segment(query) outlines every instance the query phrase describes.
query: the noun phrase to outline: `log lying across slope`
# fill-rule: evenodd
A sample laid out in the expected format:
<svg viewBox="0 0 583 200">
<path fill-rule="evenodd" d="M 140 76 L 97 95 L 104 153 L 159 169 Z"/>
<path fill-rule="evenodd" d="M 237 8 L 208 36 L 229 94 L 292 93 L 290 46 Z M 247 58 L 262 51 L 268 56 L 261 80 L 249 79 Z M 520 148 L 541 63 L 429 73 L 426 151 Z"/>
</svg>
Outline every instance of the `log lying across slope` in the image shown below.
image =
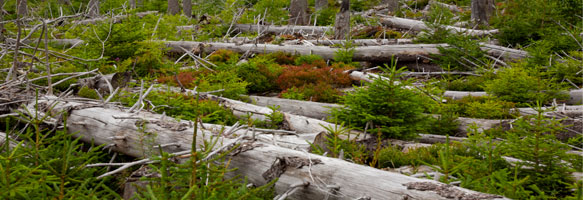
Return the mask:
<svg viewBox="0 0 583 200">
<path fill-rule="evenodd" d="M 248 148 L 240 149 L 241 152 L 231 157 L 229 166 L 237 169 L 232 173 L 247 177 L 249 182 L 258 185 L 262 185 L 274 178 L 279 178 L 275 185 L 276 192 L 281 193 L 287 191 L 292 185 L 305 184 L 289 197 L 291 199 L 322 199 L 330 196 L 336 199 L 356 199 L 360 198 L 375 199 L 446 199 L 450 198 L 465 199 L 506 199 L 499 196 L 485 194 L 429 180 L 419 179 L 395 173 L 355 164 L 341 160 L 256 142 L 252 140 L 242 140 Z M 165 151 L 173 152 L 187 150 L 191 147 L 193 128 L 185 121 L 177 121 L 161 115 L 144 112 L 131 114 L 125 113 L 118 108 L 105 108 L 95 104 L 69 102 L 60 100 L 54 97 L 39 97 L 39 107 L 44 108 L 50 104 L 57 103 L 51 113 L 58 113 L 63 110 L 68 112 L 67 122 L 68 132 L 73 133 L 83 141 L 98 144 L 114 144 L 113 149 L 119 152 L 136 157 L 151 156 L 143 150 L 166 144 L 175 144 L 164 148 Z M 220 144 L 226 144 L 236 140 L 203 130 L 199 130 L 197 141 L 217 137 L 221 140 Z M 27 105 L 27 109 L 34 109 L 35 105 L 31 103 Z"/>
<path fill-rule="evenodd" d="M 395 17 L 391 16 L 385 16 L 380 18 L 380 22 L 384 25 L 396 28 L 407 30 L 420 31 L 429 29 L 429 27 L 422 21 L 404 18 Z M 496 34 L 499 32 L 497 29 L 491 30 L 482 30 L 468 29 L 459 27 L 451 26 L 444 26 L 444 28 L 452 32 L 456 33 L 465 34 L 471 36 L 483 36 Z"/>
<path fill-rule="evenodd" d="M 444 97 L 448 97 L 454 99 L 460 99 L 469 96 L 478 97 L 485 96 L 489 95 L 485 92 L 481 92 L 461 91 L 447 91 L 444 93 Z M 583 89 L 578 89 L 574 90 L 569 90 L 568 93 L 569 99 L 567 99 L 565 103 L 568 105 L 575 105 L 583 103 Z"/>
<path fill-rule="evenodd" d="M 323 26 L 299 26 L 290 25 L 286 26 L 266 25 L 241 24 L 234 24 L 233 28 L 236 32 L 255 33 L 259 32 L 264 33 L 272 33 L 276 35 L 285 34 L 289 34 L 298 33 L 312 35 L 322 35 L 329 31 L 333 30 L 333 27 Z M 192 26 L 180 26 L 176 28 L 179 30 L 189 30 L 195 28 Z"/>
<path fill-rule="evenodd" d="M 332 48 L 324 46 L 311 46 L 293 45 L 285 46 L 269 44 L 241 44 L 241 45 L 230 43 L 208 43 L 188 41 L 164 41 L 170 52 L 180 53 L 184 53 L 183 48 L 189 50 L 195 51 L 195 53 L 203 52 L 208 53 L 221 49 L 225 49 L 240 53 L 264 53 L 285 52 L 294 54 L 307 55 L 315 54 L 320 56 L 326 60 L 332 60 L 339 48 Z M 406 44 L 402 45 L 394 45 L 372 46 L 358 47 L 354 48 L 353 61 L 388 62 L 393 56 L 401 61 L 415 61 L 422 57 L 429 57 L 433 54 L 439 54 L 438 47 L 448 47 L 448 44 Z M 511 51 L 507 48 L 495 46 L 497 48 L 493 48 L 494 44 L 480 47 L 489 54 L 496 57 L 500 57 L 504 59 L 515 59 L 524 58 L 524 54 Z"/>
</svg>

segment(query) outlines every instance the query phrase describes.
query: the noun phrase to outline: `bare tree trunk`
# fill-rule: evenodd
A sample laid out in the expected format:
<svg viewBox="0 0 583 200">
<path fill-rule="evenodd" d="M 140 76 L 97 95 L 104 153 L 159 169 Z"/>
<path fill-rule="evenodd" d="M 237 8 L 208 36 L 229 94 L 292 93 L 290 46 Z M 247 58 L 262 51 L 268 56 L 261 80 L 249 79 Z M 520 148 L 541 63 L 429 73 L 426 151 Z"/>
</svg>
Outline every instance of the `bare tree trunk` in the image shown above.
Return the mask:
<svg viewBox="0 0 583 200">
<path fill-rule="evenodd" d="M 88 16 L 92 17 L 98 17 L 100 15 L 100 11 L 99 0 L 90 0 L 88 4 Z"/>
<path fill-rule="evenodd" d="M 189 18 L 192 17 L 192 4 L 191 0 L 183 0 L 183 13 L 185 16 Z"/>
<path fill-rule="evenodd" d="M 0 23 L 0 42 L 3 43 L 5 39 L 4 36 L 4 24 L 2 23 Z M 3 12 L 4 0 L 0 0 L 0 21 L 4 21 L 3 18 Z"/>
<path fill-rule="evenodd" d="M 495 9 L 495 4 L 494 0 L 472 0 L 471 5 L 471 17 L 476 23 L 488 25 L 489 23 L 489 19 L 492 15 Z"/>
<path fill-rule="evenodd" d="M 180 10 L 180 8 L 178 0 L 168 0 L 168 6 L 167 13 L 170 15 L 174 15 L 179 14 Z"/>
<path fill-rule="evenodd" d="M 394 12 L 398 10 L 399 8 L 399 0 L 383 0 L 382 2 L 383 4 L 389 6 L 386 8 L 388 8 L 390 12 Z"/>
<path fill-rule="evenodd" d="M 293 25 L 305 25 L 309 24 L 309 17 L 307 12 L 308 10 L 308 4 L 307 0 L 291 0 L 290 5 L 290 17 L 288 21 L 288 24 Z"/>
<path fill-rule="evenodd" d="M 315 0 L 315 7 L 316 11 L 318 11 L 324 9 L 328 7 L 328 0 Z"/>
<path fill-rule="evenodd" d="M 347 37 L 346 37 L 350 32 L 350 1 L 348 0 L 342 0 L 341 7 L 339 13 L 337 13 L 335 21 L 335 34 L 334 38 L 337 39 L 347 39 Z"/>
<path fill-rule="evenodd" d="M 136 0 L 129 0 L 130 7 L 131 9 L 135 9 L 136 7 Z"/>
<path fill-rule="evenodd" d="M 27 14 L 27 0 L 17 0 L 17 11 L 19 16 L 22 17 L 26 16 Z"/>
<path fill-rule="evenodd" d="M 143 0 L 137 0 L 137 7 L 142 7 L 143 5 Z"/>
</svg>

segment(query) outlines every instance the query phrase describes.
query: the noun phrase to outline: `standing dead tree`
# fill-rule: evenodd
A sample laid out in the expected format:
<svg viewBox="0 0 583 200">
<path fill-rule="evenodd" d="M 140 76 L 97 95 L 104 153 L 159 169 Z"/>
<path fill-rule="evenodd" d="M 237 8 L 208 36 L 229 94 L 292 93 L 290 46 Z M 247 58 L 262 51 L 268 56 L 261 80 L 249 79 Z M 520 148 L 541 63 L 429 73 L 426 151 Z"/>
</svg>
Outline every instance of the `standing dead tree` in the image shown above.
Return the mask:
<svg viewBox="0 0 583 200">
<path fill-rule="evenodd" d="M 183 0 L 183 14 L 187 17 L 189 18 L 192 17 L 192 0 Z"/>
<path fill-rule="evenodd" d="M 180 13 L 180 8 L 179 1 L 177 0 L 168 0 L 168 4 L 167 13 L 170 15 L 175 15 Z"/>
<path fill-rule="evenodd" d="M 308 25 L 309 23 L 308 8 L 308 4 L 307 0 L 291 0 L 290 5 L 290 11 L 288 24 L 293 25 Z"/>
<path fill-rule="evenodd" d="M 27 0 L 17 0 L 17 14 L 21 17 L 23 17 L 27 15 Z"/>
<path fill-rule="evenodd" d="M 341 7 L 340 11 L 337 13 L 335 21 L 335 31 L 334 38 L 337 39 L 344 39 L 351 38 L 347 35 L 350 33 L 350 0 L 342 0 Z"/>
<path fill-rule="evenodd" d="M 472 20 L 476 22 L 478 24 L 483 24 L 487 25 L 489 24 L 489 20 L 493 13 L 495 9 L 495 4 L 494 0 L 472 0 L 471 5 L 471 16 Z"/>
</svg>

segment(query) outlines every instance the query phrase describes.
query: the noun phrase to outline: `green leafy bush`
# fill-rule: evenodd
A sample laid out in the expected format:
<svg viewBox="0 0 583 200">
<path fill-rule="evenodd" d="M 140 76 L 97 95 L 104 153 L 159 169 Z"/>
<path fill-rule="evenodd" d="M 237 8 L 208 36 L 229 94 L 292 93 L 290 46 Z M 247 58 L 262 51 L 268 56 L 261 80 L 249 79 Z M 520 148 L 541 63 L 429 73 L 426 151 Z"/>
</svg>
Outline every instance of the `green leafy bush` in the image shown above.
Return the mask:
<svg viewBox="0 0 583 200">
<path fill-rule="evenodd" d="M 332 115 L 336 117 L 340 120 L 354 127 L 364 128 L 369 121 L 376 126 L 381 126 L 384 138 L 412 138 L 416 136 L 418 132 L 424 129 L 426 125 L 425 122 L 426 116 L 422 114 L 424 107 L 422 100 L 423 96 L 409 89 L 404 87 L 410 84 L 410 81 L 405 81 L 398 85 L 391 81 L 387 81 L 380 78 L 376 78 L 373 83 L 368 84 L 366 88 L 357 88 L 354 92 L 346 94 L 341 100 L 345 106 L 341 108 L 336 108 L 332 110 Z M 405 70 L 401 69 L 397 70 L 395 65 L 387 69 L 382 68 L 388 75 L 388 80 L 398 80 L 399 74 Z"/>
</svg>

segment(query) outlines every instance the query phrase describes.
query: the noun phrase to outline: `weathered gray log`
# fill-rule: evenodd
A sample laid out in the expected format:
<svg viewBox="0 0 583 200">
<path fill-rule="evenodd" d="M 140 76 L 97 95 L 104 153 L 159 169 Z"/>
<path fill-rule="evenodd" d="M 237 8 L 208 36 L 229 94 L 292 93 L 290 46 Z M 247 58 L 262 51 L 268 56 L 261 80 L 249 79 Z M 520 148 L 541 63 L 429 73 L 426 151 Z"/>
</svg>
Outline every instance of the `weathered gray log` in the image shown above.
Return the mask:
<svg viewBox="0 0 583 200">
<path fill-rule="evenodd" d="M 231 157 L 229 161 L 229 167 L 238 168 L 228 175 L 240 175 L 246 177 L 249 182 L 255 185 L 263 185 L 274 178 L 279 178 L 275 185 L 276 192 L 281 194 L 288 190 L 290 186 L 300 183 L 308 183 L 287 198 L 291 199 L 321 199 L 332 195 L 336 199 L 356 199 L 360 198 L 381 199 L 400 199 L 404 198 L 425 199 L 443 199 L 456 198 L 461 199 L 482 197 L 479 199 L 507 199 L 499 196 L 485 194 L 429 180 L 416 178 L 351 163 L 341 160 L 256 142 L 243 140 L 250 148 Z M 174 119 L 163 119 L 163 116 L 146 112 L 131 114 L 124 113 L 115 108 L 109 109 L 92 105 L 61 101 L 53 108 L 52 113 L 56 113 L 67 110 L 69 114 L 67 122 L 68 132 L 73 133 L 75 137 L 81 137 L 81 141 L 88 142 L 99 145 L 104 144 L 108 145 L 113 144 L 113 150 L 132 156 L 139 157 L 150 156 L 158 150 L 152 150 L 160 145 L 169 144 L 163 150 L 171 152 L 187 150 L 191 147 L 193 128 L 184 121 L 178 122 Z M 234 139 L 219 136 L 204 130 L 199 130 L 197 142 L 214 137 L 220 140 L 219 144 L 234 143 Z M 39 103 L 44 104 L 49 104 L 45 97 L 41 97 Z M 34 109 L 35 105 L 29 104 L 27 109 Z M 422 191 L 422 186 L 434 188 Z"/>
<path fill-rule="evenodd" d="M 332 30 L 332 27 L 322 26 L 295 26 L 291 25 L 283 26 L 263 25 L 242 24 L 234 24 L 234 30 L 240 32 L 255 32 L 255 33 L 259 30 L 265 33 L 272 33 L 277 35 L 282 34 L 287 34 L 300 33 L 314 35 L 322 35 L 327 32 Z M 179 27 L 179 29 L 189 27 L 193 27 L 191 26 Z"/>
<path fill-rule="evenodd" d="M 495 10 L 495 1 L 493 0 L 472 0 L 471 3 L 471 19 L 475 22 L 479 24 L 484 24 L 488 25 L 489 24 L 489 20 Z"/>
<path fill-rule="evenodd" d="M 489 95 L 485 92 L 479 92 L 459 91 L 445 91 L 444 93 L 444 97 L 448 97 L 454 99 L 460 99 L 467 96 L 473 96 L 478 97 L 485 96 Z M 581 104 L 583 101 L 583 89 L 579 89 L 575 90 L 572 90 L 568 91 L 569 98 L 565 103 L 568 105 L 574 105 Z"/>
<path fill-rule="evenodd" d="M 488 95 L 486 92 L 464 91 L 445 91 L 443 95 L 445 97 L 446 97 L 450 98 L 454 100 L 461 99 L 468 96 L 479 97 L 487 96 Z"/>
<path fill-rule="evenodd" d="M 266 44 L 242 44 L 240 45 L 228 43 L 206 43 L 187 41 L 163 41 L 169 49 L 170 52 L 177 53 L 183 53 L 182 48 L 186 49 L 193 50 L 197 53 L 203 52 L 208 53 L 221 49 L 225 49 L 241 53 L 249 52 L 250 53 L 265 53 L 283 52 L 302 55 L 309 55 L 314 54 L 319 55 L 325 60 L 333 60 L 335 52 L 339 49 L 322 46 L 309 46 L 293 45 L 285 46 Z M 407 44 L 403 45 L 392 45 L 376 46 L 354 47 L 353 61 L 388 62 L 394 57 L 401 61 L 415 61 L 422 57 L 429 57 L 435 54 L 439 54 L 438 46 L 447 47 L 447 44 Z M 511 52 L 504 52 L 505 57 L 517 57 Z M 482 47 L 487 51 L 490 47 Z M 496 49 L 492 51 L 498 52 Z"/>
<path fill-rule="evenodd" d="M 583 89 L 580 89 L 576 90 L 570 90 L 569 93 L 570 98 L 569 99 L 566 103 L 572 105 L 582 104 L 583 102 Z"/>
<path fill-rule="evenodd" d="M 384 25 L 396 28 L 408 30 L 419 31 L 426 30 L 430 28 L 422 21 L 396 17 L 390 16 L 385 16 L 380 18 L 380 22 Z M 444 28 L 452 32 L 457 33 L 463 34 L 471 36 L 483 36 L 496 34 L 499 32 L 497 29 L 491 30 L 482 30 L 468 29 L 459 27 L 449 26 L 444 26 Z"/>
<path fill-rule="evenodd" d="M 306 0 L 291 0 L 290 4 L 288 24 L 293 25 L 308 25 L 309 23 L 308 8 L 308 1 Z"/>
<path fill-rule="evenodd" d="M 437 6 L 445 8 L 449 10 L 454 13 L 456 13 L 460 11 L 459 7 L 455 6 L 457 5 L 452 5 L 436 1 L 437 0 L 430 0 L 424 10 L 424 11 L 428 11 L 430 10 L 432 6 Z"/>
<path fill-rule="evenodd" d="M 325 127 L 335 127 L 336 125 L 332 123 L 326 122 L 322 120 L 307 117 L 293 114 L 285 112 L 281 112 L 284 116 L 283 125 L 284 129 L 296 131 L 298 134 L 305 133 L 325 132 L 327 131 Z M 209 99 L 217 101 L 222 105 L 229 108 L 233 110 L 233 114 L 239 117 L 243 117 L 249 114 L 253 114 L 251 117 L 255 119 L 264 120 L 268 118 L 264 117 L 273 113 L 273 111 L 267 107 L 259 106 L 239 101 L 212 95 L 203 95 L 203 97 Z"/>
<path fill-rule="evenodd" d="M 329 113 L 331 108 L 338 108 L 343 106 L 335 104 L 324 103 L 286 99 L 271 97 L 253 96 L 249 96 L 253 104 L 266 107 L 269 106 L 279 106 L 279 110 L 285 112 L 317 119 L 324 119 L 329 117 Z"/>
<path fill-rule="evenodd" d="M 339 11 L 336 15 L 334 27 L 334 39 L 343 39 L 350 38 L 350 0 L 342 0 L 341 7 Z"/>
<path fill-rule="evenodd" d="M 412 39 L 357 39 L 353 40 L 350 40 L 351 44 L 355 46 L 375 46 L 385 45 L 408 44 L 413 44 L 413 43 Z M 329 46 L 345 44 L 346 43 L 350 41 L 345 40 L 333 40 L 319 39 L 317 40 L 302 40 L 312 44 L 317 45 Z M 291 40 L 283 42 L 284 45 L 299 45 L 303 44 L 302 41 L 298 40 Z"/>
<path fill-rule="evenodd" d="M 114 20 L 113 21 L 113 23 L 118 23 L 122 21 L 124 19 L 128 17 L 128 15 L 118 15 L 120 16 L 108 17 L 100 17 L 89 19 L 75 21 L 72 23 L 81 24 L 94 24 L 98 22 L 104 21 L 110 19 Z M 148 11 L 144 12 L 136 13 L 135 15 L 139 17 L 143 17 L 147 15 L 154 14 L 158 13 L 158 11 Z"/>
</svg>

